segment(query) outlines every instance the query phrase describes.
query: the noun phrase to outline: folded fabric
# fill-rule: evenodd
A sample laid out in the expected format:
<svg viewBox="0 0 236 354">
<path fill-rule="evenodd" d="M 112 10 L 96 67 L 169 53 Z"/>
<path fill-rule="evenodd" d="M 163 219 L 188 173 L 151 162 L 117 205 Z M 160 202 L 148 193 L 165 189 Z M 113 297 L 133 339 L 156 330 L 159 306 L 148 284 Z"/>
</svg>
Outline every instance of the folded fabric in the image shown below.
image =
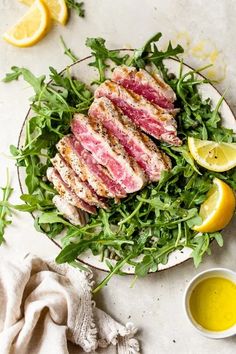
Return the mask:
<svg viewBox="0 0 236 354">
<path fill-rule="evenodd" d="M 44 261 L 34 256 L 28 255 L 21 261 L 14 261 L 0 260 L 0 267 L 0 350 L 1 354 L 68 354 L 67 340 L 79 345 L 85 352 L 93 352 L 99 347 L 106 347 L 110 344 L 116 345 L 118 354 L 139 354 L 139 347 L 138 342 L 134 337 L 136 330 L 130 322 L 125 327 L 115 321 L 103 311 L 96 308 L 92 299 L 91 288 L 93 284 L 91 272 L 85 272 L 68 265 L 58 265 L 53 262 Z"/>
</svg>

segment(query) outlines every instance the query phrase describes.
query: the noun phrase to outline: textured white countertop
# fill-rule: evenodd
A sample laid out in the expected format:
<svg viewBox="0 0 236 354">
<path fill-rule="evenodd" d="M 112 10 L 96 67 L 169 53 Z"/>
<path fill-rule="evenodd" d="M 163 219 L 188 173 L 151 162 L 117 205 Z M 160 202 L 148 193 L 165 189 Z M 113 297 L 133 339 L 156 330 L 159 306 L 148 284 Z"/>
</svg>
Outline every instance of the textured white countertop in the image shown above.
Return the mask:
<svg viewBox="0 0 236 354">
<path fill-rule="evenodd" d="M 12 65 L 25 66 L 38 75 L 48 72 L 48 66 L 50 65 L 60 70 L 70 63 L 68 58 L 63 55 L 58 35 L 62 34 L 66 42 L 81 58 L 87 55 L 88 51 L 84 44 L 86 37 L 100 36 L 106 38 L 110 48 L 137 47 L 157 31 L 163 32 L 164 42 L 179 35 L 186 44 L 202 46 L 202 40 L 206 40 L 211 49 L 215 46 L 219 50 L 217 59 L 218 71 L 222 70 L 222 62 L 227 64 L 227 72 L 225 80 L 218 85 L 221 92 L 228 88 L 226 96 L 235 112 L 236 71 L 235 60 L 236 55 L 235 28 L 236 2 L 232 0 L 207 0 L 186 1 L 168 0 L 85 0 L 86 18 L 82 19 L 72 15 L 70 22 L 65 28 L 55 25 L 47 37 L 36 46 L 26 49 L 15 48 L 0 40 L 0 77 L 4 75 Z M 224 354 L 233 354 L 236 350 L 236 337 L 217 341 L 204 338 L 195 332 L 185 318 L 183 310 L 183 292 L 190 279 L 197 273 L 205 269 L 217 266 L 227 267 L 236 270 L 235 254 L 236 250 L 235 220 L 225 232 L 225 244 L 223 249 L 219 249 L 214 243 L 212 247 L 212 257 L 206 257 L 202 265 L 196 271 L 191 261 L 169 270 L 146 277 L 137 281 L 134 287 L 130 288 L 132 277 L 115 276 L 105 288 L 95 298 L 99 305 L 121 322 L 133 321 L 140 330 L 139 336 L 144 354 L 212 354 L 216 352 Z M 24 82 L 20 81 L 9 84 L 0 83 L 0 152 L 8 153 L 8 144 L 17 144 L 18 135 L 26 112 L 31 91 Z M 53 257 L 57 255 L 58 249 L 48 238 L 34 230 L 33 221 L 30 215 L 21 213 L 14 216 L 13 223 L 6 231 L 6 242 L 0 249 L 0 256 L 4 255 L 8 257 L 23 256 L 29 252 L 42 256 Z M 4 32 L 26 9 L 16 0 L 0 0 L 0 33 Z M 14 162 L 0 155 L 0 185 L 5 184 L 5 170 L 8 165 L 12 178 L 12 185 L 16 188 L 11 202 L 19 202 L 19 188 Z M 189 55 L 187 62 L 198 66 L 203 65 L 202 56 L 198 57 L 199 50 L 195 48 L 194 56 Z M 106 275 L 101 272 L 96 272 L 96 278 L 101 279 Z M 77 348 L 73 353 L 78 353 Z"/>
</svg>

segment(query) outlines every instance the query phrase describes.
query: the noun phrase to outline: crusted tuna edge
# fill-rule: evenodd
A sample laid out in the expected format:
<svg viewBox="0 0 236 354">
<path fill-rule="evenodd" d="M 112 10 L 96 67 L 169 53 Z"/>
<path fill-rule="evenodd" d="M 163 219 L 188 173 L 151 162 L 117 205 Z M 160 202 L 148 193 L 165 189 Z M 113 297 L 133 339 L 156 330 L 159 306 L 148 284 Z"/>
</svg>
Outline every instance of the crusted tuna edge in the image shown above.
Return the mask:
<svg viewBox="0 0 236 354">
<path fill-rule="evenodd" d="M 78 208 L 67 202 L 67 200 L 63 197 L 59 195 L 55 195 L 52 200 L 54 204 L 58 210 L 63 216 L 65 218 L 72 224 L 76 226 L 85 226 L 88 221 L 88 216 L 86 212 Z"/>
<path fill-rule="evenodd" d="M 115 137 L 108 134 L 106 130 L 101 123 L 93 119 L 82 114 L 75 114 L 71 125 L 73 133 L 83 146 L 92 153 L 97 162 L 101 164 L 107 168 L 114 180 L 115 180 L 124 188 L 127 193 L 131 193 L 140 190 L 146 182 L 146 177 L 142 169 L 138 165 L 134 159 L 128 156 L 123 147 Z M 86 139 L 89 135 L 90 139 Z"/>
<path fill-rule="evenodd" d="M 107 205 L 96 195 L 95 191 L 92 191 L 86 183 L 80 180 L 80 179 L 76 174 L 72 168 L 70 167 L 59 153 L 57 153 L 51 160 L 52 163 L 60 175 L 62 179 L 75 193 L 79 198 L 83 200 L 87 203 L 91 205 L 94 205 L 101 208 L 107 208 Z"/>
<path fill-rule="evenodd" d="M 89 111 L 89 115 L 93 116 L 101 120 L 103 124 L 110 133 L 116 135 L 127 152 L 129 154 L 134 157 L 137 162 L 145 171 L 151 181 L 158 181 L 162 170 L 166 170 L 170 168 L 169 164 L 166 163 L 165 154 L 159 150 L 155 143 L 145 134 L 140 131 L 127 116 L 123 115 L 121 111 L 116 109 L 112 102 L 107 97 L 102 97 L 100 98 L 96 98 L 90 107 Z"/>
<path fill-rule="evenodd" d="M 112 80 L 120 84 L 126 88 L 139 94 L 146 98 L 149 101 L 158 105 L 163 108 L 170 109 L 174 108 L 173 103 L 176 99 L 176 95 L 172 88 L 155 72 L 153 75 L 146 70 L 142 69 L 137 70 L 135 67 L 129 67 L 125 65 L 122 65 L 115 68 L 112 74 Z M 150 99 L 150 92 L 153 97 Z"/>
<path fill-rule="evenodd" d="M 104 97 L 104 96 L 108 98 L 127 115 L 131 118 L 134 123 L 139 126 L 139 128 L 157 139 L 162 140 L 173 145 L 181 145 L 181 140 L 177 136 L 177 123 L 172 115 L 167 112 L 163 109 L 159 107 L 153 105 L 144 98 L 136 94 L 131 93 L 131 92 L 120 85 L 116 83 L 109 80 L 107 80 L 97 88 L 95 92 L 95 98 Z M 134 117 L 130 112 L 124 109 L 124 105 L 130 109 L 136 111 L 138 117 Z M 154 124 L 156 129 L 162 131 L 161 133 L 153 132 L 150 127 Z M 149 121 L 150 122 L 147 126 L 143 125 Z"/>
<path fill-rule="evenodd" d="M 103 166 L 98 164 L 94 159 L 90 152 L 84 150 L 83 159 L 75 148 L 75 142 L 80 144 L 73 135 L 67 135 L 60 140 L 57 145 L 57 148 L 63 157 L 75 172 L 81 179 L 83 181 L 87 181 L 95 191 L 100 197 L 115 198 L 122 198 L 126 196 L 125 191 L 117 184 L 112 180 L 108 172 Z M 93 171 L 89 164 L 90 162 L 93 166 Z"/>
<path fill-rule="evenodd" d="M 96 209 L 95 207 L 88 204 L 78 197 L 62 179 L 58 172 L 57 171 L 54 167 L 49 167 L 47 170 L 47 177 L 49 181 L 53 184 L 55 189 L 56 189 L 60 196 L 64 197 L 67 201 L 70 204 L 91 214 L 96 214 Z"/>
</svg>

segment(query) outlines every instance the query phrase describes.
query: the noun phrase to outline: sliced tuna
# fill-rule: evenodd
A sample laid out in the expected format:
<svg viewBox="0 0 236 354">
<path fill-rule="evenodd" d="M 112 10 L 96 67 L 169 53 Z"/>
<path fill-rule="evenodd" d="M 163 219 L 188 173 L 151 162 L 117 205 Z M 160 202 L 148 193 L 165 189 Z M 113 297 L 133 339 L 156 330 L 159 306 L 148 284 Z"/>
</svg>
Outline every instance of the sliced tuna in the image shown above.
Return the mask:
<svg viewBox="0 0 236 354">
<path fill-rule="evenodd" d="M 53 202 L 60 213 L 72 224 L 76 226 L 83 226 L 87 223 L 88 219 L 88 217 L 87 213 L 82 210 L 81 210 L 70 204 L 69 204 L 65 198 L 58 195 L 57 195 L 53 197 Z"/>
<path fill-rule="evenodd" d="M 82 114 L 75 114 L 71 124 L 72 131 L 77 139 L 83 147 L 92 153 L 97 162 L 106 167 L 114 180 L 118 182 L 124 189 L 127 193 L 131 193 L 140 190 L 144 185 L 146 181 L 146 177 L 142 170 L 134 160 L 128 156 L 121 144 L 119 143 L 118 139 L 113 136 L 108 134 L 106 130 L 101 123 L 90 117 L 88 117 Z"/>
<path fill-rule="evenodd" d="M 139 131 L 139 130 L 128 117 L 118 112 L 112 102 L 107 97 L 102 97 L 94 100 L 89 110 L 89 115 L 90 115 L 100 120 L 110 134 L 116 136 L 119 140 L 129 155 L 133 157 L 146 173 L 151 181 L 159 181 L 162 170 L 167 170 L 170 168 L 170 164 L 166 161 L 164 153 L 161 153 L 153 141 L 145 134 Z"/>
<path fill-rule="evenodd" d="M 54 158 L 51 159 L 52 164 L 60 175 L 62 179 L 74 192 L 79 198 L 83 200 L 87 203 L 91 205 L 94 205 L 101 208 L 106 208 L 106 204 L 101 200 L 87 183 L 82 181 L 76 174 L 73 170 L 66 162 L 62 157 L 60 154 L 56 154 Z"/>
<path fill-rule="evenodd" d="M 79 176 L 82 181 L 87 181 L 91 187 L 95 190 L 98 195 L 102 197 L 115 198 L 115 197 L 120 198 L 127 196 L 123 188 L 113 180 L 107 170 L 94 159 L 91 153 L 84 149 L 80 143 L 76 139 L 73 135 L 69 135 L 62 138 L 57 145 L 57 149 L 63 157 L 75 172 Z"/>
<path fill-rule="evenodd" d="M 163 108 L 169 109 L 173 109 L 174 107 L 173 103 L 176 99 L 176 95 L 170 86 L 164 82 L 162 78 L 156 73 L 152 76 L 145 70 L 141 69 L 140 68 L 138 72 L 136 68 L 123 65 L 115 68 L 112 75 L 112 80 L 126 88 L 144 97 L 149 101 Z"/>
<path fill-rule="evenodd" d="M 62 179 L 60 175 L 56 170 L 55 168 L 51 167 L 47 169 L 47 177 L 49 181 L 51 181 L 57 191 L 61 197 L 65 198 L 68 203 L 91 214 L 96 214 L 96 207 L 92 206 L 85 202 L 76 195 L 70 188 Z"/>
<path fill-rule="evenodd" d="M 144 98 L 136 94 L 133 94 L 117 83 L 107 80 L 98 87 L 95 92 L 95 97 L 108 97 L 114 104 L 114 105 L 121 109 L 123 113 L 129 117 L 136 125 L 144 131 L 157 139 L 158 139 L 173 145 L 181 145 L 181 140 L 177 136 L 177 124 L 173 116 L 163 109 L 153 105 Z"/>
</svg>

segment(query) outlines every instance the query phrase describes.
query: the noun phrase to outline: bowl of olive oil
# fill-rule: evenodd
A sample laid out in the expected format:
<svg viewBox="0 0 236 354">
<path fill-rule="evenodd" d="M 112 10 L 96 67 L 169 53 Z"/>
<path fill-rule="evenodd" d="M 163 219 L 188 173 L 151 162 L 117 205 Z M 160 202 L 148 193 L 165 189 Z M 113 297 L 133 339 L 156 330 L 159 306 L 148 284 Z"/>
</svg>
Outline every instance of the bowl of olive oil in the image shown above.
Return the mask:
<svg viewBox="0 0 236 354">
<path fill-rule="evenodd" d="M 224 268 L 212 268 L 212 269 L 199 273 L 189 284 L 185 292 L 184 299 L 184 306 L 187 317 L 196 330 L 207 337 L 216 339 L 225 338 L 236 334 L 236 274 L 234 271 Z"/>
</svg>

